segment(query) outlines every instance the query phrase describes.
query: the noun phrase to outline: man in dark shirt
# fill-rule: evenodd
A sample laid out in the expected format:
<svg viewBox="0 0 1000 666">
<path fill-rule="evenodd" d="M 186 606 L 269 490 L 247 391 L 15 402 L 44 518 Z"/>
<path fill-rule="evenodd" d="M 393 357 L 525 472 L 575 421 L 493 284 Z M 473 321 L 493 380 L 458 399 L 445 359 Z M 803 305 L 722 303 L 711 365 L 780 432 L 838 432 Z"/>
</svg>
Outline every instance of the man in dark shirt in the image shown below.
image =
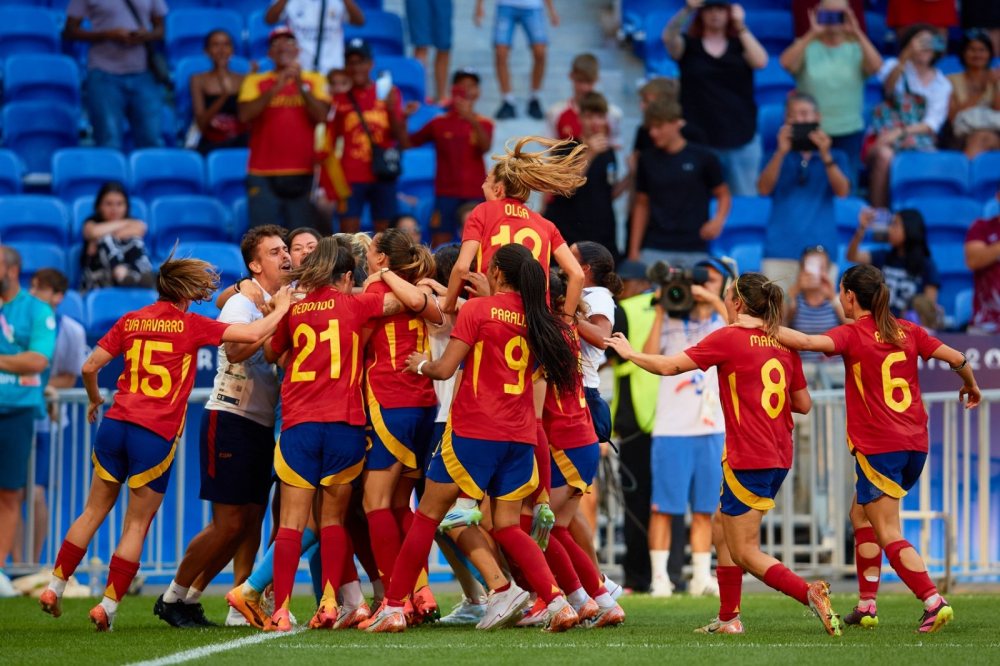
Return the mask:
<svg viewBox="0 0 1000 666">
<path fill-rule="evenodd" d="M 709 242 L 720 235 L 731 206 L 731 195 L 724 179 L 719 161 L 709 149 L 688 142 L 682 135 L 683 122 L 681 106 L 674 101 L 660 100 L 649 104 L 644 119 L 655 147 L 643 151 L 639 156 L 636 179 L 636 195 L 632 213 L 628 258 L 651 264 L 657 261 L 666 261 L 672 265 L 690 266 L 708 256 Z M 709 206 L 712 196 L 718 200 L 716 215 L 709 217 Z"/>
</svg>

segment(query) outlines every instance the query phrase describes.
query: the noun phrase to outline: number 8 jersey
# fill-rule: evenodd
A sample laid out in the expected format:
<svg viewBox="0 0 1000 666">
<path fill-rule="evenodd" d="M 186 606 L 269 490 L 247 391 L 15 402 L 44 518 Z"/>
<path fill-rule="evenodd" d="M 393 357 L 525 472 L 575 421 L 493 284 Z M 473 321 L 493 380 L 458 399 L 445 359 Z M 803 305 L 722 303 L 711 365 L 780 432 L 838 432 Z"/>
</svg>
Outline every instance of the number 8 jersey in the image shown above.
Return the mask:
<svg viewBox="0 0 1000 666">
<path fill-rule="evenodd" d="M 514 243 L 525 246 L 542 266 L 547 280 L 552 253 L 566 243 L 554 224 L 536 212 L 529 209 L 519 200 L 512 198 L 482 202 L 470 213 L 463 230 L 462 242 L 476 241 L 480 244 L 477 256 L 479 272 L 485 273 L 495 253 L 500 247 Z"/>
<path fill-rule="evenodd" d="M 729 326 L 715 331 L 684 353 L 704 371 L 713 366 L 717 367 L 720 394 L 726 426 L 726 435 L 724 459 L 735 470 L 790 468 L 793 454 L 792 437 L 791 393 L 807 387 L 799 356 L 762 331 Z"/>
<path fill-rule="evenodd" d="M 903 451 L 928 452 L 927 416 L 921 397 L 918 377 L 917 356 L 927 360 L 944 343 L 929 335 L 919 326 L 903 320 L 897 321 L 903 333 L 901 347 L 882 342 L 872 316 L 864 316 L 855 323 L 838 326 L 824 334 L 834 341 L 834 353 L 843 356 L 846 372 L 845 381 L 848 445 L 866 455 Z"/>
</svg>

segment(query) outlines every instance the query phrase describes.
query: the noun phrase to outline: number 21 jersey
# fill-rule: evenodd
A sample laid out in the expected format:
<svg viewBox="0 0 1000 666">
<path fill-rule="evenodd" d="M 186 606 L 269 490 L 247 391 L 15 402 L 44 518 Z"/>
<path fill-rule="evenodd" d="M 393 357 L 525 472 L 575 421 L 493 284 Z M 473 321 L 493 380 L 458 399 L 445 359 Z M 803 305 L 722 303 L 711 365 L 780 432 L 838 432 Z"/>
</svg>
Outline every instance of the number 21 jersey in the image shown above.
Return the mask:
<svg viewBox="0 0 1000 666">
<path fill-rule="evenodd" d="M 471 212 L 464 227 L 462 241 L 476 241 L 480 244 L 477 256 L 479 272 L 485 273 L 496 251 L 502 246 L 514 243 L 524 245 L 540 263 L 548 279 L 552 253 L 566 243 L 554 224 L 536 212 L 527 208 L 523 202 L 513 198 L 482 202 Z"/>
</svg>

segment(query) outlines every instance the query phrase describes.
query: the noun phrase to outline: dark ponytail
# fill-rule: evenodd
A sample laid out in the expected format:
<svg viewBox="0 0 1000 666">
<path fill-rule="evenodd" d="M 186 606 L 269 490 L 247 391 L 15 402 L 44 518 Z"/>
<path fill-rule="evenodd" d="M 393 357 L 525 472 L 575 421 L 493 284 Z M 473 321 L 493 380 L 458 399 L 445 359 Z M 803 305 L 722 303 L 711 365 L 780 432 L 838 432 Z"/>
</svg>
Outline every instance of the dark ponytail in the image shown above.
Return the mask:
<svg viewBox="0 0 1000 666">
<path fill-rule="evenodd" d="M 391 228 L 376 235 L 373 241 L 377 250 L 383 253 L 388 257 L 390 269 L 407 281 L 414 284 L 423 278 L 434 275 L 435 269 L 433 256 L 425 246 L 414 243 L 409 234 L 401 229 Z"/>
<path fill-rule="evenodd" d="M 881 270 L 869 264 L 861 264 L 849 268 L 842 277 L 842 286 L 845 291 L 853 292 L 859 306 L 863 309 L 871 312 L 878 332 L 882 342 L 893 345 L 901 346 L 903 336 L 898 322 L 892 314 L 889 306 L 890 302 L 890 292 Z"/>
<path fill-rule="evenodd" d="M 545 372 L 547 380 L 561 393 L 573 390 L 578 384 L 579 367 L 576 353 L 568 342 L 572 337 L 569 326 L 553 313 L 546 300 L 546 289 L 547 283 L 543 269 L 527 248 L 518 244 L 510 244 L 500 248 L 494 256 L 493 263 L 502 275 L 505 282 L 520 294 L 524 305 L 528 344 L 531 351 L 539 361 Z"/>
<path fill-rule="evenodd" d="M 902 224 L 904 232 L 904 241 L 901 247 L 906 271 L 910 275 L 916 277 L 922 277 L 926 268 L 927 259 L 931 254 L 927 244 L 925 219 L 918 209 L 905 209 L 897 212 Z"/>
<path fill-rule="evenodd" d="M 735 296 L 744 304 L 746 313 L 754 317 L 760 318 L 764 321 L 767 334 L 776 337 L 783 320 L 783 305 L 784 295 L 780 286 L 762 274 L 752 272 L 741 274 L 734 284 Z"/>
<path fill-rule="evenodd" d="M 614 260 L 610 251 L 604 246 L 598 243 L 590 241 L 581 241 L 575 244 L 581 258 L 580 263 L 590 267 L 593 282 L 597 285 L 606 288 L 616 297 L 620 295 L 624 287 L 622 280 L 615 272 Z"/>
</svg>

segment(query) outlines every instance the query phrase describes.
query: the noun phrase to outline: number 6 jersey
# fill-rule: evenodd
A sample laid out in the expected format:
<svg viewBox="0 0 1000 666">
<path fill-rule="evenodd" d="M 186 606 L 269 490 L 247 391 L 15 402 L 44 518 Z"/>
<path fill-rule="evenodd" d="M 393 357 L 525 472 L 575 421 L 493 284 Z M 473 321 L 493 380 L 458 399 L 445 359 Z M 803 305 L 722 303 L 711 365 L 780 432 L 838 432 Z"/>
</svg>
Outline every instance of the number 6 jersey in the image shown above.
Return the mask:
<svg viewBox="0 0 1000 666">
<path fill-rule="evenodd" d="M 807 387 L 798 353 L 788 349 L 762 331 L 729 326 L 715 331 L 684 353 L 704 371 L 713 366 L 718 367 L 718 381 L 726 428 L 724 460 L 735 470 L 790 468 L 793 454 L 792 437 L 791 393 Z"/>
</svg>

